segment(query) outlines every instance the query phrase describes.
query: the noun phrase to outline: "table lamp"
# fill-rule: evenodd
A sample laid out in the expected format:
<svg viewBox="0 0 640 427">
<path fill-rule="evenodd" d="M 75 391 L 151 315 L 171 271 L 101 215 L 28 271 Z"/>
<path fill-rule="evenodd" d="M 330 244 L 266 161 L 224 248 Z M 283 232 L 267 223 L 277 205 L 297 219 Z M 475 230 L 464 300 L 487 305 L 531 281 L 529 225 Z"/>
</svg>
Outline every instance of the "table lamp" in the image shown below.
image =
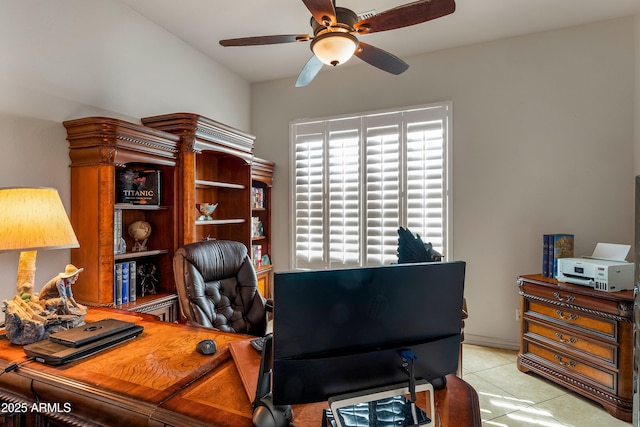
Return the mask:
<svg viewBox="0 0 640 427">
<path fill-rule="evenodd" d="M 0 251 L 9 251 L 16 250 L 20 251 L 17 280 L 17 290 L 27 287 L 33 291 L 37 250 L 78 248 L 79 244 L 57 190 L 52 188 L 0 188 Z"/>
</svg>

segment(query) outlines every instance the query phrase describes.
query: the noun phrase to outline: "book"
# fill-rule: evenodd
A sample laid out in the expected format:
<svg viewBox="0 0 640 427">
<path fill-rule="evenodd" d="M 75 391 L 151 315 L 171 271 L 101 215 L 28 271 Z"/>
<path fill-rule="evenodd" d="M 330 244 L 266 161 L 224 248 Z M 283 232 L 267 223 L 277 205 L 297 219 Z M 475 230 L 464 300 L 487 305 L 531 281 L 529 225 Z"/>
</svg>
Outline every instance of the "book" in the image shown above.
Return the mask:
<svg viewBox="0 0 640 427">
<path fill-rule="evenodd" d="M 542 265 L 542 275 L 545 277 L 550 277 L 549 268 L 549 251 L 551 236 L 551 234 L 543 234 L 543 242 Z"/>
<path fill-rule="evenodd" d="M 558 273 L 558 259 L 561 258 L 574 257 L 574 234 L 560 233 L 562 234 L 553 234 L 545 235 L 545 240 L 547 240 L 548 249 L 547 256 L 547 268 L 545 269 L 545 263 L 543 259 L 543 273 L 546 277 L 555 278 Z M 544 253 L 544 242 L 543 244 L 543 255 Z"/>
<path fill-rule="evenodd" d="M 139 205 L 160 205 L 160 196 L 161 186 L 160 171 L 151 169 L 147 170 L 142 170 L 126 169 L 118 174 L 117 185 L 117 203 L 123 203 Z"/>
<path fill-rule="evenodd" d="M 253 260 L 254 266 L 258 267 L 261 266 L 262 260 L 262 249 L 261 245 L 253 245 L 252 248 L 253 256 Z"/>
<path fill-rule="evenodd" d="M 118 209 L 114 209 L 114 254 L 122 254 L 126 252 L 126 244 L 122 236 L 122 210 Z"/>
<path fill-rule="evenodd" d="M 114 305 L 122 305 L 122 264 L 117 262 L 114 266 Z"/>
<path fill-rule="evenodd" d="M 264 188 L 258 187 L 252 187 L 252 208 L 257 209 L 263 209 L 264 207 Z"/>
<path fill-rule="evenodd" d="M 136 261 L 130 261 L 129 264 L 129 302 L 135 302 L 137 299 L 137 270 L 136 272 L 137 266 Z"/>
<path fill-rule="evenodd" d="M 129 302 L 129 263 L 124 261 L 121 265 L 122 273 L 122 304 L 125 304 Z"/>
</svg>

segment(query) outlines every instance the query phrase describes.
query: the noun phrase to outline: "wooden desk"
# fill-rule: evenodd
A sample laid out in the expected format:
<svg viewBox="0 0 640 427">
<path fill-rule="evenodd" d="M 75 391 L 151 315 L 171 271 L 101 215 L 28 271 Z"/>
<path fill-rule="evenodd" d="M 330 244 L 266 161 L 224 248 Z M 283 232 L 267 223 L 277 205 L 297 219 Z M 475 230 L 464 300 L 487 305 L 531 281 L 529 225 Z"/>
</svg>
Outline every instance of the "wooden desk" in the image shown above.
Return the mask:
<svg viewBox="0 0 640 427">
<path fill-rule="evenodd" d="M 156 321 L 144 314 L 117 312 L 101 309 L 91 309 L 87 317 L 88 322 L 111 317 L 144 325 L 145 330 L 138 338 L 92 356 L 60 367 L 47 366 L 36 362 L 28 362 L 21 346 L 12 345 L 5 339 L 0 340 L 0 370 L 12 364 L 25 362 L 17 370 L 0 375 L 0 425 L 45 425 L 47 421 L 55 425 L 92 426 L 96 425 L 159 426 L 207 426 L 250 427 L 252 414 L 251 402 L 230 351 L 230 342 L 242 342 L 248 346 L 246 336 Z M 436 393 L 436 409 L 442 426 L 481 426 L 477 394 L 469 385 L 456 377 L 450 375 L 447 388 Z M 294 422 L 297 427 L 319 426 L 324 404 L 294 406 Z M 214 338 L 219 349 L 214 356 L 203 356 L 195 351 L 196 343 L 205 338 Z M 251 357 L 257 373 L 258 353 L 252 350 Z"/>
</svg>

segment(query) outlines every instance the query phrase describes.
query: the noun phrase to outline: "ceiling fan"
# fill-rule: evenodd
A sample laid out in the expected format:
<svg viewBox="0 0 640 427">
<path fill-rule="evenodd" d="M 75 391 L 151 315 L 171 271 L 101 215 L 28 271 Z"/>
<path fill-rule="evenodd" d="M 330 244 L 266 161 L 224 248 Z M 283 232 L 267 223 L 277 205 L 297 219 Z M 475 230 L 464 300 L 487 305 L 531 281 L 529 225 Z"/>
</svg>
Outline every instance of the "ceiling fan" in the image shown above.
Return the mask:
<svg viewBox="0 0 640 427">
<path fill-rule="evenodd" d="M 363 19 L 350 9 L 335 6 L 335 0 L 301 0 L 312 14 L 311 23 L 314 35 L 305 34 L 271 35 L 220 40 L 221 46 L 249 46 L 311 41 L 311 49 L 314 54 L 303 68 L 297 79 L 296 87 L 306 86 L 312 81 L 325 64 L 335 66 L 345 63 L 354 55 L 366 62 L 384 71 L 397 75 L 407 70 L 409 66 L 402 60 L 388 52 L 360 41 L 357 36 L 375 32 L 381 32 L 414 25 L 431 20 L 453 13 L 456 7 L 454 0 L 421 0 L 396 7 Z"/>
</svg>

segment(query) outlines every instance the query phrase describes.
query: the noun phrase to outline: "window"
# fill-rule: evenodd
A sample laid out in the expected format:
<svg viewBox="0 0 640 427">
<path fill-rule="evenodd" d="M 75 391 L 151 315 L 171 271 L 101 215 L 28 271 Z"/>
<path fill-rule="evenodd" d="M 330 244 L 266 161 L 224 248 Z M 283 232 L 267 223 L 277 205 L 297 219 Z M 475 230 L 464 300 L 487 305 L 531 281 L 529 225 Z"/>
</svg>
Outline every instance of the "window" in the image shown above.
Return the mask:
<svg viewBox="0 0 640 427">
<path fill-rule="evenodd" d="M 452 103 L 443 103 L 394 111 L 370 113 L 364 115 L 309 121 L 295 121 L 291 125 L 292 167 L 292 240 L 292 267 L 298 269 L 318 269 L 380 265 L 397 262 L 398 227 L 402 226 L 421 236 L 424 242 L 431 242 L 434 248 L 446 256 L 450 254 L 449 235 L 450 197 L 448 171 Z"/>
</svg>

